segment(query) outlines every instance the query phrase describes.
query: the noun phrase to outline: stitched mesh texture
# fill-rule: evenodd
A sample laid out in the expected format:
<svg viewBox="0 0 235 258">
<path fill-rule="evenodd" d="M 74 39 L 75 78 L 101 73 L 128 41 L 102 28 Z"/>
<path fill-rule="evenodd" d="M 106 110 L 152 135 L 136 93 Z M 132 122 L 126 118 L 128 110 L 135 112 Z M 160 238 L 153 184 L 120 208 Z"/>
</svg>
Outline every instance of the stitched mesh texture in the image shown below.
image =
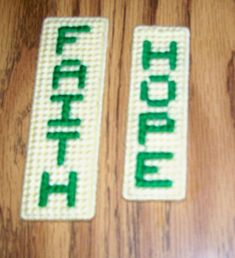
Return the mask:
<svg viewBox="0 0 235 258">
<path fill-rule="evenodd" d="M 85 18 L 47 18 L 44 22 L 41 39 L 32 114 L 31 119 L 27 158 L 23 192 L 21 215 L 23 219 L 38 220 L 68 220 L 91 219 L 95 213 L 97 171 L 98 173 L 98 155 L 104 79 L 105 60 L 106 54 L 108 21 L 103 18 Z M 57 46 L 59 27 L 61 32 L 59 42 Z M 83 94 L 83 98 L 75 97 Z M 54 97 L 60 101 L 52 101 Z M 40 191 L 42 195 L 40 205 Z M 76 193 L 73 191 L 76 185 Z M 44 173 L 44 180 L 41 179 Z"/>
<path fill-rule="evenodd" d="M 132 58 L 131 78 L 128 115 L 125 158 L 125 170 L 123 192 L 124 197 L 129 200 L 179 200 L 185 198 L 186 188 L 187 145 L 188 101 L 188 81 L 189 59 L 189 32 L 187 28 L 177 27 L 140 26 L 135 28 L 133 41 Z"/>
</svg>

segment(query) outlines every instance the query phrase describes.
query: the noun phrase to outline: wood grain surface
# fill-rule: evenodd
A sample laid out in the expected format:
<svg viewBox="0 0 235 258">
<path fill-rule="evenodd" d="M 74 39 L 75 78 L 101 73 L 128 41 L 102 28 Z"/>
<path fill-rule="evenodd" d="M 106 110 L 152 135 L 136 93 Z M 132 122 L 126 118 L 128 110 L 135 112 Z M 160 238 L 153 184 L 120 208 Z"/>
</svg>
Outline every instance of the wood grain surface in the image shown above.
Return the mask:
<svg viewBox="0 0 235 258">
<path fill-rule="evenodd" d="M 0 64 L 0 165 L 0 258 L 6 258 L 139 258 L 235 258 L 235 0 L 80 0 L 0 0 L 1 15 Z M 106 73 L 99 169 L 96 216 L 91 222 L 34 222 L 22 221 L 19 216 L 26 152 L 39 41 L 42 22 L 46 16 L 104 16 L 109 18 L 109 44 Z M 176 25 L 188 26 L 191 31 L 191 60 L 189 117 L 188 189 L 186 202 L 128 202 L 121 197 L 123 177 L 125 129 L 126 125 L 130 74 L 131 48 L 133 28 L 139 24 Z"/>
</svg>

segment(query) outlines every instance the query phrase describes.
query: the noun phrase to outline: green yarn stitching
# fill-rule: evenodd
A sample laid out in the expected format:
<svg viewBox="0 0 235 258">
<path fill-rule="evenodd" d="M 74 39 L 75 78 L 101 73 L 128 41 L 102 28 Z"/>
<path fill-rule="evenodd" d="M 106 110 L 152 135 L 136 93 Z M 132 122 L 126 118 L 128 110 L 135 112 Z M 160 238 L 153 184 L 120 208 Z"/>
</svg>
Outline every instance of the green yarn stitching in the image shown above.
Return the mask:
<svg viewBox="0 0 235 258">
<path fill-rule="evenodd" d="M 165 159 L 169 160 L 173 158 L 174 154 L 169 152 L 139 152 L 137 156 L 137 161 L 135 178 L 136 182 L 135 183 L 137 187 L 147 187 L 151 188 L 160 187 L 167 188 L 172 187 L 173 183 L 172 181 L 167 179 L 165 180 L 160 179 L 156 180 L 145 180 L 144 177 L 147 174 L 153 174 L 158 173 L 159 169 L 155 166 L 146 166 L 145 164 L 145 160 L 158 160 Z"/>
<path fill-rule="evenodd" d="M 83 25 L 85 26 L 64 26 L 59 28 L 58 31 L 57 43 L 56 50 L 57 55 L 58 55 L 62 54 L 64 45 L 67 44 L 72 44 L 76 42 L 77 41 L 77 37 L 72 36 L 66 37 L 66 34 L 69 33 L 86 33 L 91 31 L 91 27 L 87 25 Z"/>
<path fill-rule="evenodd" d="M 148 82 L 146 81 L 142 81 L 141 84 L 141 94 L 140 99 L 147 102 L 148 106 L 153 107 L 160 107 L 167 106 L 171 100 L 174 100 L 176 96 L 176 83 L 173 81 L 169 81 L 169 76 L 167 75 L 159 75 L 155 76 L 149 76 L 150 82 L 154 82 L 158 83 L 160 82 L 164 82 L 168 84 L 168 95 L 167 99 L 155 100 L 151 100 L 149 97 L 149 91 Z"/>
<path fill-rule="evenodd" d="M 38 205 L 41 207 L 45 207 L 48 203 L 48 199 L 50 194 L 60 194 L 67 193 L 67 206 L 69 207 L 73 207 L 75 206 L 76 198 L 76 193 L 77 177 L 77 173 L 72 171 L 69 174 L 69 176 L 68 185 L 60 184 L 51 185 L 49 184 L 50 176 L 48 172 L 43 172 L 41 179 L 41 183 L 39 201 Z"/>
<path fill-rule="evenodd" d="M 78 139 L 80 136 L 81 135 L 77 132 L 48 132 L 47 135 L 47 139 L 58 140 L 59 140 L 58 145 L 57 163 L 57 165 L 62 166 L 60 165 L 64 164 L 66 151 L 67 141 L 67 140 L 71 140 Z"/>
<path fill-rule="evenodd" d="M 169 59 L 169 63 L 170 67 L 171 70 L 175 70 L 176 66 L 177 58 L 177 42 L 173 41 L 170 42 L 170 44 L 169 51 L 163 52 L 158 51 L 156 52 L 151 51 L 152 49 L 152 44 L 150 41 L 146 40 L 143 43 L 142 61 L 142 65 L 145 71 L 146 70 L 150 68 L 150 63 L 151 59 Z"/>
<path fill-rule="evenodd" d="M 139 144 L 145 144 L 146 140 L 146 134 L 149 133 L 158 133 L 169 132 L 169 133 L 174 131 L 175 123 L 175 121 L 174 120 L 169 118 L 167 113 L 165 112 L 159 113 L 149 112 L 147 113 L 141 113 L 139 116 L 139 127 L 138 140 Z M 148 125 L 147 122 L 150 121 L 155 121 L 160 120 L 166 120 L 166 124 L 164 125 Z"/>
<path fill-rule="evenodd" d="M 56 66 L 55 66 L 53 74 L 53 80 L 52 85 L 53 89 L 58 89 L 59 87 L 59 80 L 63 78 L 77 78 L 78 80 L 78 82 L 77 87 L 81 89 L 85 87 L 86 74 L 87 70 L 86 66 L 81 64 L 80 60 L 77 59 L 73 60 L 70 59 L 66 60 L 62 60 L 61 64 Z M 61 68 L 66 67 L 72 67 L 74 66 L 80 66 L 79 70 L 74 71 L 70 71 L 70 70 L 65 71 Z"/>
<path fill-rule="evenodd" d="M 66 95 L 52 95 L 50 99 L 51 99 L 52 102 L 63 102 L 62 109 L 62 117 L 61 119 L 57 119 L 49 120 L 48 122 L 48 126 L 76 126 L 80 125 L 81 121 L 80 119 L 71 119 L 69 118 L 71 109 L 71 102 L 76 101 L 82 101 L 83 99 L 83 95 L 79 94 L 74 95 L 70 94 Z"/>
</svg>

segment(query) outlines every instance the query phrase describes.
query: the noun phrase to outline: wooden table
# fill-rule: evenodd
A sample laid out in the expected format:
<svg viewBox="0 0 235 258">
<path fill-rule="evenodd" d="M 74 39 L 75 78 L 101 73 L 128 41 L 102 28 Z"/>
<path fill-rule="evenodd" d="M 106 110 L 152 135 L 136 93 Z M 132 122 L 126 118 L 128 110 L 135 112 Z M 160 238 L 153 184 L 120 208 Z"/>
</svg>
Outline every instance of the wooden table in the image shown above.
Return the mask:
<svg viewBox="0 0 235 258">
<path fill-rule="evenodd" d="M 28 1 L 0 0 L 1 15 L 0 66 L 0 116 L 1 120 L 0 135 L 0 159 L 1 165 L 0 190 L 0 258 L 76 258 L 188 258 L 235 258 L 235 0 L 229 0 L 93 0 L 59 0 L 34 0 Z M 109 18 L 109 48 L 107 62 L 103 114 L 96 216 L 91 222 L 34 222 L 22 221 L 19 216 L 28 134 L 40 33 L 43 19 L 48 16 L 105 16 Z M 125 129 L 127 114 L 130 74 L 131 42 L 134 27 L 139 24 L 178 25 L 188 26 L 191 31 L 191 56 L 188 171 L 188 187 L 187 200 L 180 202 L 127 202 L 121 196 L 123 177 Z"/>
</svg>

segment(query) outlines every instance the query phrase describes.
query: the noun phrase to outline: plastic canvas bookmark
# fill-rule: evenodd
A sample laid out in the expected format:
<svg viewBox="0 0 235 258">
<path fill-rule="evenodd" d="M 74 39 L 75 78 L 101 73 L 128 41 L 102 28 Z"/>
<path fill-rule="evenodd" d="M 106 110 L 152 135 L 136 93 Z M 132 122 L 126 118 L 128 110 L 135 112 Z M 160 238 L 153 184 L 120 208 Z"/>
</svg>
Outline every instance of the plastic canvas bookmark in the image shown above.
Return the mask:
<svg viewBox="0 0 235 258">
<path fill-rule="evenodd" d="M 103 92 L 108 22 L 106 18 L 47 18 L 44 22 L 41 39 L 32 114 L 23 192 L 21 215 L 23 219 L 38 220 L 82 220 L 91 219 L 95 213 L 97 171 L 98 173 L 98 155 Z"/>
<path fill-rule="evenodd" d="M 124 197 L 129 200 L 179 200 L 185 198 L 186 193 L 187 149 L 188 96 L 189 47 L 189 32 L 187 28 L 176 27 L 140 26 L 135 29 L 133 43 L 131 81 L 126 143 L 125 166 L 124 184 L 123 193 Z"/>
</svg>

